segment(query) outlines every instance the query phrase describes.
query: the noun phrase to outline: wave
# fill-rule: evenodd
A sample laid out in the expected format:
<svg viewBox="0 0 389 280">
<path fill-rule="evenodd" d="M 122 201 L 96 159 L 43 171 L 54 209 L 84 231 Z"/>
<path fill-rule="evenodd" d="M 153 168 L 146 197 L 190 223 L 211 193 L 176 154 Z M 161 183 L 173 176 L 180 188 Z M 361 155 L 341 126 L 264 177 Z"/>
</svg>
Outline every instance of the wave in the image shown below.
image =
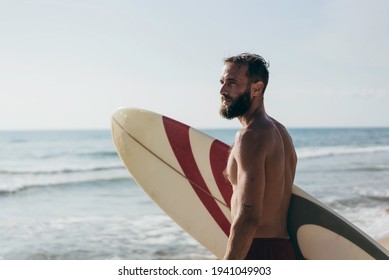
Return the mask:
<svg viewBox="0 0 389 280">
<path fill-rule="evenodd" d="M 42 159 L 48 159 L 59 158 L 72 157 L 91 158 L 95 159 L 112 158 L 118 158 L 118 155 L 116 151 L 108 150 L 106 151 L 99 151 L 83 152 L 61 151 L 52 151 L 48 152 L 46 151 L 41 154 L 36 155 L 35 158 Z"/>
<path fill-rule="evenodd" d="M 343 197 L 343 198 L 338 197 L 334 197 L 332 201 L 327 202 L 329 206 L 335 209 L 341 209 L 346 208 L 355 209 L 364 208 L 362 207 L 372 208 L 376 207 L 380 209 L 387 209 L 387 207 L 389 200 L 389 196 L 388 196 L 384 194 L 382 196 L 380 195 L 358 195 L 352 196 L 348 198 Z"/>
<path fill-rule="evenodd" d="M 62 174 L 77 173 L 92 172 L 97 171 L 118 170 L 125 170 L 124 166 L 122 165 L 114 165 L 110 166 L 98 166 L 86 167 L 88 166 L 80 167 L 60 168 L 56 169 L 46 170 L 0 170 L 0 174 L 7 175 L 49 175 Z"/>
<path fill-rule="evenodd" d="M 345 171 L 349 171 L 364 172 L 364 171 L 371 172 L 382 172 L 389 171 L 389 165 L 370 165 L 372 166 L 359 167 L 355 167 L 347 169 L 345 169 Z"/>
<path fill-rule="evenodd" d="M 129 176 L 115 176 L 117 177 L 95 178 L 85 178 L 65 179 L 54 181 L 40 181 L 30 183 L 26 182 L 11 186 L 6 186 L 0 189 L 0 195 L 8 195 L 13 194 L 30 189 L 36 188 L 51 187 L 56 187 L 60 186 L 63 187 L 87 185 L 110 185 L 116 183 L 128 182 L 132 183 L 136 182 Z"/>
<path fill-rule="evenodd" d="M 116 151 L 96 151 L 94 152 L 90 152 L 80 153 L 77 155 L 84 157 L 101 158 L 112 158 L 110 157 L 118 158 L 118 155 Z"/>
<path fill-rule="evenodd" d="M 368 199 L 375 201 L 381 202 L 385 203 L 389 203 L 389 196 L 381 196 L 369 195 L 364 196 Z M 389 205 L 389 204 L 386 204 L 388 205 Z"/>
<path fill-rule="evenodd" d="M 331 157 L 341 155 L 366 154 L 382 152 L 389 152 L 389 146 L 378 146 L 360 147 L 338 146 L 334 146 L 332 147 L 319 147 L 301 148 L 297 148 L 296 151 L 299 158 L 312 158 Z"/>
</svg>

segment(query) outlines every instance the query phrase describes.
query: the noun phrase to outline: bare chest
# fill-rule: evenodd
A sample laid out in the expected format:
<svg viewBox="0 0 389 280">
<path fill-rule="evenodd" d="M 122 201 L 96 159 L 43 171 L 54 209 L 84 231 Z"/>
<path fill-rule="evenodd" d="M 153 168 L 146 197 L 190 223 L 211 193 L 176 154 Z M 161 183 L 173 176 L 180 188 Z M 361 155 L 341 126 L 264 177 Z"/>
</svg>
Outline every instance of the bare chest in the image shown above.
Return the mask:
<svg viewBox="0 0 389 280">
<path fill-rule="evenodd" d="M 235 159 L 234 156 L 233 147 L 228 158 L 227 167 L 226 165 L 225 175 L 226 177 L 233 186 L 235 186 L 237 183 L 237 164 Z"/>
</svg>

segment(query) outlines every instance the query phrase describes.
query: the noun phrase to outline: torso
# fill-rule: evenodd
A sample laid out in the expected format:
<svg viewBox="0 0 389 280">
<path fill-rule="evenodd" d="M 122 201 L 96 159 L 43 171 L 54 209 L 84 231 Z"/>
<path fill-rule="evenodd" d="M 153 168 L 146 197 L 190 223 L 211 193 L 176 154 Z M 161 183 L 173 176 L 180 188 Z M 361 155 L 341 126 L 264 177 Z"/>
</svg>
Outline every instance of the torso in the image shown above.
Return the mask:
<svg viewBox="0 0 389 280">
<path fill-rule="evenodd" d="M 258 198 L 258 203 L 263 200 L 263 215 L 254 237 L 257 238 L 288 238 L 287 225 L 287 215 L 293 183 L 297 159 L 292 140 L 287 131 L 280 123 L 270 117 L 264 127 L 258 126 L 256 133 L 261 133 L 260 137 L 266 137 L 272 144 L 266 149 L 265 174 L 265 182 L 264 199 Z M 233 187 L 233 193 L 237 192 L 239 187 L 237 184 L 238 169 L 237 162 L 234 155 L 235 151 L 234 147 L 240 143 L 236 142 L 231 149 L 226 170 L 226 175 Z M 231 200 L 231 211 L 233 219 L 237 209 L 237 203 L 234 194 Z"/>
</svg>

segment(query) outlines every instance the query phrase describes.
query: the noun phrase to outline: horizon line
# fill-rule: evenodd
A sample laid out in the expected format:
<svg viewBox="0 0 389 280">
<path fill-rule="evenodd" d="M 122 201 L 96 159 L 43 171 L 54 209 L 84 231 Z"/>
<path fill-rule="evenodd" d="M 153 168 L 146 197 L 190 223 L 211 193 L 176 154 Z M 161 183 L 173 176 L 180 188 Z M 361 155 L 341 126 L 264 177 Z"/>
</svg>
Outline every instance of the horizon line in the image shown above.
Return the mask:
<svg viewBox="0 0 389 280">
<path fill-rule="evenodd" d="M 78 131 L 111 131 L 111 128 L 18 128 L 14 129 L 4 128 L 0 128 L 0 132 L 47 132 L 64 131 L 62 132 L 71 131 L 75 132 Z M 284 126 L 288 129 L 389 129 L 389 126 L 316 126 L 318 127 L 310 126 Z M 241 127 L 193 127 L 194 129 L 201 130 L 239 130 Z"/>
</svg>

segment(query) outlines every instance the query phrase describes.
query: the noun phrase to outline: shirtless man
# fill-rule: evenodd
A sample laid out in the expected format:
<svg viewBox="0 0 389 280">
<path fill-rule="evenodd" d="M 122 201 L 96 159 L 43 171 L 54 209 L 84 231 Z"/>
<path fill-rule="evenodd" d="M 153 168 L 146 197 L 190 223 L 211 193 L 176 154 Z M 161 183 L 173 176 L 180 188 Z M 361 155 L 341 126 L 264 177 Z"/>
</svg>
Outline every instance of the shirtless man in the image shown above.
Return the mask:
<svg viewBox="0 0 389 280">
<path fill-rule="evenodd" d="M 225 59 L 220 81 L 222 85 L 220 91 L 222 102 L 219 114 L 228 119 L 238 118 L 242 125 L 242 129 L 236 134 L 235 142 L 231 150 L 225 174 L 233 187 L 233 192 L 231 204 L 232 225 L 224 259 L 294 259 L 295 255 L 287 232 L 287 216 L 297 159 L 292 140 L 284 126 L 269 116 L 265 111 L 263 98 L 268 81 L 268 73 L 267 64 L 261 56 L 245 53 Z"/>
</svg>

